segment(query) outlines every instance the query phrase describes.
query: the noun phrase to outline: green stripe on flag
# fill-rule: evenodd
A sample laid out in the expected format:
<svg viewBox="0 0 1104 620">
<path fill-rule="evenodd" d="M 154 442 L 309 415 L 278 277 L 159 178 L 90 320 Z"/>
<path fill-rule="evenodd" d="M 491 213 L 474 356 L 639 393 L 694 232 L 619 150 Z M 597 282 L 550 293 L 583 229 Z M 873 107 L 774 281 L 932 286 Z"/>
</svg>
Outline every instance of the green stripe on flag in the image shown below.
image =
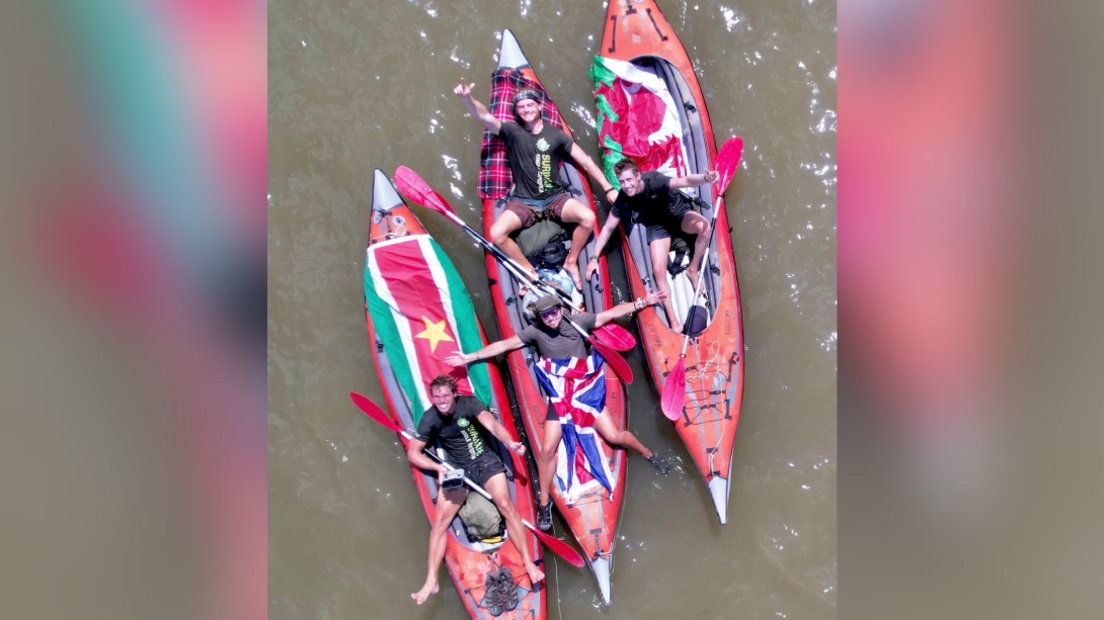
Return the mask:
<svg viewBox="0 0 1104 620">
<path fill-rule="evenodd" d="M 620 184 L 613 171 L 613 166 L 623 158 L 622 146 L 606 134 L 604 140 L 600 140 L 603 172 L 614 188 L 620 191 Z M 594 55 L 594 63 L 588 73 L 594 83 L 596 90 L 603 86 L 613 88 L 617 75 L 607 67 L 602 58 Z M 596 93 L 597 123 L 597 132 L 601 137 L 605 122 L 618 122 L 619 116 L 612 109 L 605 95 Z"/>
<path fill-rule="evenodd" d="M 468 353 L 481 349 L 483 345 L 477 317 L 467 289 L 451 261 L 437 243 L 431 238 L 430 242 L 446 277 L 453 313 L 457 323 L 456 327 L 460 348 L 463 352 Z M 493 406 L 491 384 L 485 360 L 468 365 L 469 378 L 475 396 L 488 406 Z M 506 403 L 499 403 L 499 407 L 505 407 Z"/>
<path fill-rule="evenodd" d="M 598 83 L 603 83 L 608 86 L 612 86 L 617 76 L 614 72 L 607 67 L 602 57 L 594 55 L 594 63 L 588 73 L 588 74 L 597 87 Z"/>
<path fill-rule="evenodd" d="M 366 260 L 366 267 L 364 271 L 364 291 L 375 332 L 383 343 L 385 352 L 405 352 L 404 346 L 390 308 L 376 293 L 370 269 L 370 262 Z M 421 403 L 413 375 L 405 354 L 388 354 L 388 360 L 401 387 L 411 403 L 415 426 L 429 404 Z"/>
</svg>

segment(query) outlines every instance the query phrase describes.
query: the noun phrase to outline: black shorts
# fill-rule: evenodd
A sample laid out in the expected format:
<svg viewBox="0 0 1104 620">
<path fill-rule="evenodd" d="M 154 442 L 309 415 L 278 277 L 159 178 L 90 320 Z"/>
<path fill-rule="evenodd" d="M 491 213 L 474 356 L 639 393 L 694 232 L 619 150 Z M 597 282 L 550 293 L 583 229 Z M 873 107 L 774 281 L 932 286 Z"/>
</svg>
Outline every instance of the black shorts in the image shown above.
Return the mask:
<svg viewBox="0 0 1104 620">
<path fill-rule="evenodd" d="M 545 422 L 559 422 L 560 420 L 559 416 L 551 402 L 549 401 L 546 414 Z"/>
<path fill-rule="evenodd" d="M 682 220 L 684 216 L 692 210 L 688 203 L 680 202 L 678 206 L 672 205 L 673 213 L 662 223 L 646 225 L 646 241 L 649 244 L 656 240 L 670 238 L 674 235 L 682 235 Z"/>
<path fill-rule="evenodd" d="M 482 454 L 464 467 L 467 477 L 480 486 L 485 487 L 487 481 L 496 474 L 503 473 L 507 471 L 505 466 L 497 454 L 488 451 Z"/>
</svg>

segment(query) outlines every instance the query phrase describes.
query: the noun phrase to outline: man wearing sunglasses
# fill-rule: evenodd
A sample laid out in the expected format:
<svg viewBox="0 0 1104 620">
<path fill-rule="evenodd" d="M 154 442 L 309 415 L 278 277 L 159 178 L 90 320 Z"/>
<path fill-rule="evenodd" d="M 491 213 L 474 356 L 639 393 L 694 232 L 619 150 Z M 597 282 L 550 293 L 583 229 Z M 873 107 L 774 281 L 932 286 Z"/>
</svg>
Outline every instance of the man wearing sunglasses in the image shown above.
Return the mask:
<svg viewBox="0 0 1104 620">
<path fill-rule="evenodd" d="M 560 299 L 552 294 L 539 298 L 531 308 L 539 319 L 511 338 L 493 343 L 473 353 L 459 353 L 446 358 L 446 363 L 457 366 L 492 357 L 528 346 L 536 346 L 542 358 L 551 360 L 588 359 L 586 338 L 566 321 Z M 543 531 L 551 526 L 550 486 L 555 473 L 558 450 L 562 435 L 559 415 L 550 402 L 547 412 L 541 449 L 536 456 L 540 478 L 540 501 L 537 526 Z M 667 460 L 646 447 L 629 431 L 617 429 L 603 404 L 600 414 L 595 417 L 593 427 L 606 442 L 640 451 L 664 476 L 670 469 Z M 570 316 L 571 320 L 588 333 L 612 321 L 666 300 L 666 293 L 652 292 L 645 297 L 621 304 L 599 313 L 581 313 Z"/>
</svg>

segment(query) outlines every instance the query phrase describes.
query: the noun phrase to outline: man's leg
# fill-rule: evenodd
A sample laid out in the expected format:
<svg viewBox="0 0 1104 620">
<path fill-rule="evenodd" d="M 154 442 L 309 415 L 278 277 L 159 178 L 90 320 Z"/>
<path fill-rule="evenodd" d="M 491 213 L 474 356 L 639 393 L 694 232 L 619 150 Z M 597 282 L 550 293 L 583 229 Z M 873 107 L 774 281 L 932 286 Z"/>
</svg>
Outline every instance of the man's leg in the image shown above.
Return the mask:
<svg viewBox="0 0 1104 620">
<path fill-rule="evenodd" d="M 523 227 L 523 223 L 517 213 L 505 208 L 494 222 L 490 230 L 491 241 L 508 256 L 516 262 L 526 271 L 535 275 L 535 270 L 522 253 L 516 242 L 509 235 Z"/>
<path fill-rule="evenodd" d="M 421 590 L 410 595 L 419 605 L 423 604 L 430 594 L 438 593 L 438 572 L 446 550 L 448 528 L 466 498 L 467 490 L 463 488 L 458 490 L 439 492 L 437 501 L 435 517 L 429 540 L 428 565 L 427 579 Z"/>
<path fill-rule="evenodd" d="M 542 506 L 547 504 L 551 501 L 550 488 L 554 476 L 558 449 L 562 436 L 560 421 L 551 421 L 545 420 L 544 435 L 540 453 L 536 455 L 537 459 L 539 478 L 540 496 L 539 501 Z"/>
<path fill-rule="evenodd" d="M 651 458 L 655 454 L 638 441 L 632 433 L 626 430 L 618 430 L 613 423 L 607 409 L 604 408 L 602 412 L 595 420 L 594 427 L 603 438 L 609 443 L 623 446 L 638 451 L 647 458 Z"/>
<path fill-rule="evenodd" d="M 682 218 L 681 227 L 683 232 L 696 235 L 692 260 L 686 274 L 691 278 L 692 285 L 696 287 L 699 274 L 699 266 L 709 243 L 711 228 L 709 221 L 697 212 L 690 211 Z"/>
<path fill-rule="evenodd" d="M 593 211 L 574 198 L 570 198 L 564 205 L 560 217 L 561 221 L 575 223 L 577 225 L 572 237 L 572 246 L 564 264 L 564 268 L 571 276 L 577 288 L 581 291 L 583 283 L 577 263 L 579 255 L 594 229 L 596 221 Z"/>
<path fill-rule="evenodd" d="M 532 584 L 536 584 L 544 578 L 543 572 L 533 563 L 528 550 L 528 533 L 509 495 L 505 473 L 499 473 L 492 476 L 483 486 L 490 493 L 495 504 L 505 520 L 509 538 L 522 557 L 523 564 Z"/>
<path fill-rule="evenodd" d="M 670 237 L 652 240 L 649 245 L 653 267 L 653 277 L 657 290 L 666 293 L 666 298 L 663 302 L 672 331 L 676 333 L 682 333 L 683 326 L 675 309 L 672 293 L 667 281 L 667 265 L 671 241 Z"/>
</svg>

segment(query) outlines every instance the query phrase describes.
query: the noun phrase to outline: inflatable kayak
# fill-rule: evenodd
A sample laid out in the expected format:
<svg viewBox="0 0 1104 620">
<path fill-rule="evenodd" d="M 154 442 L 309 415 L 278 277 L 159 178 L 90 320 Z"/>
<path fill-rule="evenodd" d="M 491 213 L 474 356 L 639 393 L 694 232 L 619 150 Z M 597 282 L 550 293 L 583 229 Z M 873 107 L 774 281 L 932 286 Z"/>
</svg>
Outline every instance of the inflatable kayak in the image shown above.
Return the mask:
<svg viewBox="0 0 1104 620">
<path fill-rule="evenodd" d="M 598 583 L 602 601 L 608 606 L 611 601 L 611 572 L 617 520 L 622 500 L 626 468 L 626 450 L 612 447 L 597 436 L 602 456 L 607 459 L 613 493 L 596 484 L 571 506 L 554 482 L 552 486 L 553 501 L 577 540 Z M 570 134 L 570 130 L 545 92 L 512 32 L 506 28 L 502 34 L 498 66 L 493 76 L 489 110 L 502 122 L 516 122 L 510 103 L 512 95 L 521 88 L 530 88 L 545 94 L 542 112 L 543 119 Z M 523 421 L 534 450 L 539 451 L 548 405 L 531 366 L 539 357 L 534 347 L 527 347 L 510 353 L 507 360 Z M 484 204 L 483 219 L 485 236 L 489 238 L 491 226 L 504 207 L 510 183 L 504 144 L 485 130 L 480 175 L 480 193 Z M 488 253 L 487 262 L 496 316 L 503 340 L 511 337 L 528 325 L 517 290 L 518 284 L 493 256 Z M 602 256 L 600 277 L 587 282 L 580 296 L 587 312 L 600 312 L 612 306 L 607 267 Z M 527 257 L 564 231 L 556 223 L 545 221 L 521 232 L 516 240 Z M 621 429 L 627 427 L 623 388 L 614 372 L 606 372 L 606 403 L 614 425 Z M 594 209 L 588 182 L 569 158 L 561 166 L 560 175 L 580 201 Z M 594 236 L 579 256 L 578 264 L 582 270 L 590 258 Z M 565 245 L 569 247 L 571 241 L 568 233 Z"/>
<path fill-rule="evenodd" d="M 431 404 L 427 392 L 429 382 L 439 374 L 450 374 L 457 380 L 461 394 L 473 394 L 489 406 L 513 437 L 518 436 L 501 377 L 494 365 L 482 362 L 456 369 L 442 361 L 461 347 L 474 351 L 487 343 L 469 295 L 454 266 L 402 200 L 385 174 L 379 169 L 374 170 L 372 216 L 364 277 L 367 327 L 376 366 L 392 418 L 410 432 Z M 546 605 L 544 582 L 531 584 L 516 548 L 507 542 L 505 526 L 489 538 L 473 538 L 459 514 L 449 530 L 445 562 L 456 588 L 472 618 L 485 620 L 493 617 L 485 601 L 485 576 L 507 566 L 518 584 L 519 606 L 496 617 L 512 620 L 545 619 Z M 531 488 L 512 474 L 527 467 L 525 460 L 489 436 L 491 447 L 507 466 L 510 492 L 522 520 L 537 521 Z M 438 490 L 436 472 L 427 472 L 411 466 L 414 482 L 427 516 L 432 524 Z M 535 562 L 541 562 L 542 547 L 533 535 L 523 541 Z M 425 562 L 428 534 L 425 539 L 412 546 L 412 556 Z M 469 501 L 478 494 L 469 491 Z"/>
<path fill-rule="evenodd" d="M 612 166 L 623 157 L 634 159 L 641 171 L 658 170 L 674 178 L 714 169 L 718 153 L 699 82 L 684 47 L 653 0 L 610 1 L 602 39 L 591 75 L 595 83 L 599 143 L 607 178 L 619 189 Z M 738 287 L 726 213 L 722 196 L 709 252 L 703 299 L 694 299 L 694 286 L 675 261 L 689 262 L 689 257 L 674 254 L 667 275 L 681 322 L 692 305 L 703 305 L 708 311 L 708 326 L 690 341 L 685 360 L 686 384 L 684 407 L 675 425 L 707 485 L 721 523 L 725 523 L 731 483 L 731 454 L 741 406 L 744 373 L 742 319 Z M 654 306 L 637 313 L 640 335 L 654 381 L 661 392 L 667 375 L 679 360 L 684 338 L 671 330 L 663 306 Z M 644 296 L 652 285 L 653 270 L 643 225 L 626 230 L 627 221 L 620 225 L 624 247 L 631 256 L 625 261 L 633 296 Z M 697 199 L 705 219 L 712 219 L 714 204 L 713 187 L 708 184 L 687 191 Z"/>
</svg>

